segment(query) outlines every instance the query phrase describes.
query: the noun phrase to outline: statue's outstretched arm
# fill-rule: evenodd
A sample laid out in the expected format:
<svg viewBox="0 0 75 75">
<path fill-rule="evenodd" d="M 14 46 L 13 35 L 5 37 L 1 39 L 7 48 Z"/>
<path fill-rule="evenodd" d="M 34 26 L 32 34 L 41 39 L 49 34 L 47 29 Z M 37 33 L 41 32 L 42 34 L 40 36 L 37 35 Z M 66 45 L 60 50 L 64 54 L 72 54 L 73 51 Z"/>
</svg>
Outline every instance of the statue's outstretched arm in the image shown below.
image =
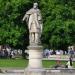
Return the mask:
<svg viewBox="0 0 75 75">
<path fill-rule="evenodd" d="M 30 10 L 28 11 L 27 11 L 22 20 L 22 21 L 26 20 L 26 22 L 27 22 L 31 13 L 31 10 Z"/>
<path fill-rule="evenodd" d="M 25 14 L 22 20 L 22 21 L 26 20 L 26 19 L 28 15 L 26 14 Z"/>
</svg>

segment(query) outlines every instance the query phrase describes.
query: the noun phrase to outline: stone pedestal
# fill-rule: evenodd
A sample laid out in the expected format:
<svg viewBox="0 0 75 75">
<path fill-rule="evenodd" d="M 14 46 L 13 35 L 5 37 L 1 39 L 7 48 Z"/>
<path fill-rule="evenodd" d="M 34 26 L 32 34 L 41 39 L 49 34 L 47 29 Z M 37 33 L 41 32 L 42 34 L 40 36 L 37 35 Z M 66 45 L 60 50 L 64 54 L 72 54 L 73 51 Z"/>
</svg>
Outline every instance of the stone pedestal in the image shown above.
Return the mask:
<svg viewBox="0 0 75 75">
<path fill-rule="evenodd" d="M 42 61 L 43 51 L 42 53 L 43 47 L 42 46 L 34 45 L 36 46 L 32 45 L 34 46 L 28 46 L 29 52 L 29 62 L 28 66 L 25 70 L 25 75 L 45 75 L 45 73 L 43 72 L 45 72 L 42 66 Z"/>
<path fill-rule="evenodd" d="M 31 69 L 33 68 L 29 69 L 27 69 L 29 68 L 25 69 L 25 74 L 23 75 L 46 75 L 46 73 L 44 69 Z"/>
</svg>

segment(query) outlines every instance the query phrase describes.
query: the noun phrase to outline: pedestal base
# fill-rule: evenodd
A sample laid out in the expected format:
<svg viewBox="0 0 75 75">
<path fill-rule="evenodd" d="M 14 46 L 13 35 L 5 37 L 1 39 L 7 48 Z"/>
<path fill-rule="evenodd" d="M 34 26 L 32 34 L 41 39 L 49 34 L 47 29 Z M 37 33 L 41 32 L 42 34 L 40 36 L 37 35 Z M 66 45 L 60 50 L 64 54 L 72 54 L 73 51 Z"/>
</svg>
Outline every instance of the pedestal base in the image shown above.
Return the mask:
<svg viewBox="0 0 75 75">
<path fill-rule="evenodd" d="M 29 62 L 28 66 L 25 70 L 25 74 L 23 75 L 47 75 L 44 73 L 46 73 L 44 69 L 42 68 L 42 64 L 43 52 L 42 53 L 43 47 L 40 45 L 30 45 L 29 47 L 28 45 L 29 53 Z"/>
<path fill-rule="evenodd" d="M 25 71 L 24 75 L 46 75 L 46 73 L 44 69 L 30 69 L 26 68 Z"/>
<path fill-rule="evenodd" d="M 28 68 L 30 68 L 30 69 L 32 68 L 35 69 L 33 68 L 38 69 L 42 68 L 42 60 L 43 56 L 41 55 L 43 55 L 42 53 L 43 47 L 41 46 L 36 45 L 38 46 L 28 46 L 29 52 L 29 61 Z"/>
</svg>

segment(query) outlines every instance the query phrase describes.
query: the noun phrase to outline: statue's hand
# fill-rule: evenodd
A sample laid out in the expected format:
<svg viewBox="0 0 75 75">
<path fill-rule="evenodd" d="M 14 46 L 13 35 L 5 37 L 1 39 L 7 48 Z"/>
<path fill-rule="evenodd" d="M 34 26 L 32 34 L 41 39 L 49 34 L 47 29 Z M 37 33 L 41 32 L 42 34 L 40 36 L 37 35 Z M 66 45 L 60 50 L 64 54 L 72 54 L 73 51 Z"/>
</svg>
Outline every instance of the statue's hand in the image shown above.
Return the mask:
<svg viewBox="0 0 75 75">
<path fill-rule="evenodd" d="M 27 14 L 26 16 L 25 14 L 22 20 L 23 21 L 27 18 Z"/>
<path fill-rule="evenodd" d="M 25 15 L 22 20 L 23 22 L 24 20 L 28 21 L 29 15 Z"/>
<path fill-rule="evenodd" d="M 22 23 L 25 19 L 24 17 L 22 20 Z"/>
</svg>

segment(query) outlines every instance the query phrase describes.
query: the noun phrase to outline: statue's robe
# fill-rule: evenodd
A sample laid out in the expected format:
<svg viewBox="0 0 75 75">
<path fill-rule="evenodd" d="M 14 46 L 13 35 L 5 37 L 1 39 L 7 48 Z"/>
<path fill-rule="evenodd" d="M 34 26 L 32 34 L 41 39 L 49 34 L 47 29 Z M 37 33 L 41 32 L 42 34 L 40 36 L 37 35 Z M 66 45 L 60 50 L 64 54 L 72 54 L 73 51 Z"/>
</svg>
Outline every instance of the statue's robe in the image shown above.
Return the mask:
<svg viewBox="0 0 75 75">
<path fill-rule="evenodd" d="M 42 28 L 40 27 L 42 27 L 40 23 L 38 22 L 41 21 L 41 17 L 39 9 L 31 9 L 25 14 L 29 15 L 28 24 L 29 31 L 30 33 L 34 32 L 35 34 L 35 32 L 39 33 L 40 32 Z"/>
</svg>

